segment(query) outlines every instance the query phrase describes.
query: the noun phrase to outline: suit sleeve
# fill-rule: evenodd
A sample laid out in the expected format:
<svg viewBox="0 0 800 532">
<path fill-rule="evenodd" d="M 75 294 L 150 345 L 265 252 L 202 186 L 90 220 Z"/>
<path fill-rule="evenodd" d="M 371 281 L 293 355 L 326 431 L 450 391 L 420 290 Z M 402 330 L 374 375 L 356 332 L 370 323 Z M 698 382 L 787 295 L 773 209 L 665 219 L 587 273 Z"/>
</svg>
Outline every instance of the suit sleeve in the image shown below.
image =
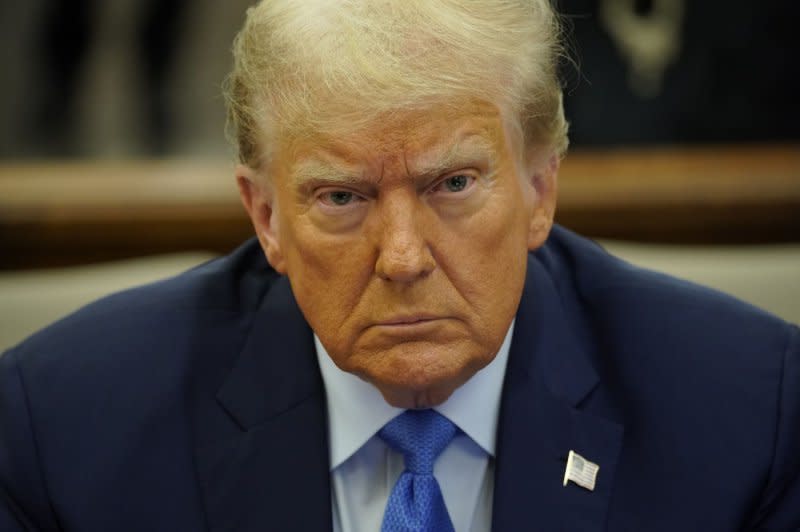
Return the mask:
<svg viewBox="0 0 800 532">
<path fill-rule="evenodd" d="M 16 353 L 12 351 L 0 356 L 0 529 L 4 532 L 31 531 L 55 531 L 60 530 L 54 518 L 45 486 L 43 474 L 38 457 L 37 445 L 22 376 L 17 363 Z"/>
<path fill-rule="evenodd" d="M 761 503 L 754 520 L 751 529 L 761 531 L 800 531 L 800 330 L 795 326 L 790 326 L 788 342 L 784 355 L 778 410 L 778 424 L 775 431 L 775 448 L 768 482 L 762 496 Z"/>
</svg>

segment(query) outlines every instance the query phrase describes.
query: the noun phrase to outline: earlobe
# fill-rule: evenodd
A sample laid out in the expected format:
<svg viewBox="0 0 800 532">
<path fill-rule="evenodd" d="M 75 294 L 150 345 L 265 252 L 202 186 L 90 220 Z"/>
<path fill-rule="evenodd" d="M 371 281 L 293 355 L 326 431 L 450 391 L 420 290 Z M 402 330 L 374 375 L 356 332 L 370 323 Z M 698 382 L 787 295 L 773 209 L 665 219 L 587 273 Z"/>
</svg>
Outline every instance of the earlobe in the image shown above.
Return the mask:
<svg viewBox="0 0 800 532">
<path fill-rule="evenodd" d="M 537 165 L 531 173 L 530 183 L 533 188 L 534 198 L 531 212 L 528 239 L 528 250 L 534 251 L 544 244 L 553 225 L 557 195 L 557 175 L 560 164 L 560 159 L 556 154 L 551 154 L 543 165 Z"/>
<path fill-rule="evenodd" d="M 281 274 L 285 273 L 285 262 L 280 243 L 278 227 L 277 202 L 276 203 L 271 185 L 263 182 L 254 170 L 244 165 L 238 165 L 236 169 L 236 178 L 242 203 L 253 225 L 257 237 L 270 265 Z"/>
<path fill-rule="evenodd" d="M 530 251 L 534 251 L 543 245 L 549 235 L 550 230 L 552 226 L 552 218 L 549 218 L 537 212 L 531 222 L 528 239 L 528 248 Z"/>
</svg>

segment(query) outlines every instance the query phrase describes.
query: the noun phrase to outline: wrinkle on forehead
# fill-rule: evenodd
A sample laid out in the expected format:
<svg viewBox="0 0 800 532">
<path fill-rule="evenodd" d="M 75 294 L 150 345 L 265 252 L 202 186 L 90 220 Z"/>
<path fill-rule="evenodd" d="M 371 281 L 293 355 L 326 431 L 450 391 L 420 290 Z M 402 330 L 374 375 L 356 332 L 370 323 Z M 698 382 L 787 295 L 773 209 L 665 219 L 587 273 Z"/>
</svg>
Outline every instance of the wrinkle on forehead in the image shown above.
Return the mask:
<svg viewBox="0 0 800 532">
<path fill-rule="evenodd" d="M 502 141 L 489 125 L 466 124 L 451 135 L 434 137 L 423 135 L 396 143 L 394 151 L 387 143 L 377 142 L 378 149 L 373 150 L 366 146 L 354 144 L 348 151 L 347 146 L 336 146 L 318 145 L 293 161 L 287 169 L 291 185 L 300 187 L 309 182 L 320 181 L 331 183 L 353 184 L 367 181 L 380 182 L 385 175 L 388 167 L 401 167 L 407 177 L 439 175 L 460 165 L 485 161 L 493 166 Z"/>
</svg>

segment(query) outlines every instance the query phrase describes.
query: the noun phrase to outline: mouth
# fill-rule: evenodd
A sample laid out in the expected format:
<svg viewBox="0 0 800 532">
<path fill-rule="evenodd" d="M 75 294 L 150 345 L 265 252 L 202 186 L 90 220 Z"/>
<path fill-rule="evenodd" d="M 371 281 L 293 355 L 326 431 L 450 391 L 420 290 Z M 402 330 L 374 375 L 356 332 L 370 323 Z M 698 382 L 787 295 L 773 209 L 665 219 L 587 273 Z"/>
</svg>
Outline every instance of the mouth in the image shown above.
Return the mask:
<svg viewBox="0 0 800 532">
<path fill-rule="evenodd" d="M 424 314 L 416 314 L 410 315 L 392 317 L 378 322 L 374 325 L 380 326 L 399 327 L 415 326 L 439 320 L 443 318 L 436 316 Z"/>
<path fill-rule="evenodd" d="M 437 338 L 448 335 L 452 322 L 452 318 L 448 316 L 425 314 L 409 314 L 392 316 L 374 322 L 369 328 L 373 334 L 377 334 L 381 337 L 390 338 L 392 342 L 401 342 Z"/>
</svg>

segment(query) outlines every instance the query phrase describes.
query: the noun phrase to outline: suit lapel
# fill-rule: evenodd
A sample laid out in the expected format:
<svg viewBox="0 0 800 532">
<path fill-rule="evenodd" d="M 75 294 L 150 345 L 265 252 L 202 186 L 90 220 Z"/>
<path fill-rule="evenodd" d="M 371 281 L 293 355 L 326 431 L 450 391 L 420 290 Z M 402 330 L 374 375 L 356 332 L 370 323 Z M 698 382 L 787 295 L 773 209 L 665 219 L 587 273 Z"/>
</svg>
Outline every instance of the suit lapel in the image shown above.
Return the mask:
<svg viewBox="0 0 800 532">
<path fill-rule="evenodd" d="M 197 428 L 199 446 L 196 452 L 197 468 L 209 526 L 211 531 L 331 530 L 331 515 L 327 425 L 323 387 L 314 350 L 312 333 L 297 307 L 287 280 L 280 277 L 270 289 L 254 319 L 244 348 L 217 395 L 217 404 L 209 407 L 213 413 L 198 420 L 203 426 Z"/>
<path fill-rule="evenodd" d="M 598 378 L 579 342 L 575 324 L 570 323 L 558 292 L 549 274 L 537 260 L 530 260 L 527 280 L 517 316 L 503 392 L 498 432 L 493 519 L 493 531 L 498 532 L 526 529 L 599 531 L 605 529 L 606 516 L 622 439 L 622 427 L 616 423 L 581 410 L 580 405 L 598 383 Z M 562 481 L 570 449 L 600 466 L 594 492 L 570 483 L 564 488 Z"/>
</svg>

